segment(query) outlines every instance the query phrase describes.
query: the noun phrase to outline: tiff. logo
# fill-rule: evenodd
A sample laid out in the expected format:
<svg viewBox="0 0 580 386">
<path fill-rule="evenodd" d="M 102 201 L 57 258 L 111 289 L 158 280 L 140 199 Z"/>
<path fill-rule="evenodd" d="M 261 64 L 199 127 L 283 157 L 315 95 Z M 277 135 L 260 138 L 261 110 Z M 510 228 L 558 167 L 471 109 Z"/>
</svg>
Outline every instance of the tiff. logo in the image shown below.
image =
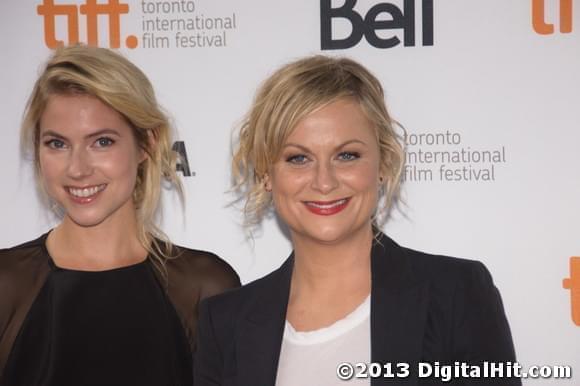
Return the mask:
<svg viewBox="0 0 580 386">
<path fill-rule="evenodd" d="M 57 16 L 62 16 L 66 17 L 67 23 L 67 40 L 68 44 L 74 44 L 79 43 L 79 18 L 81 14 L 86 17 L 86 44 L 95 46 L 99 45 L 98 36 L 98 16 L 107 16 L 109 29 L 109 48 L 120 48 L 120 35 L 121 15 L 129 13 L 129 8 L 128 4 L 120 3 L 119 0 L 108 0 L 103 3 L 98 3 L 97 0 L 85 0 L 85 3 L 79 6 L 75 4 L 55 4 L 53 0 L 43 0 L 42 4 L 37 6 L 37 13 L 43 17 L 44 21 L 44 35 L 46 46 L 52 49 L 56 48 L 65 44 L 64 40 L 58 40 L 56 36 L 56 22 Z M 133 48 L 137 47 L 138 41 L 137 36 L 131 35 L 126 38 L 125 43 L 128 48 Z"/>
<path fill-rule="evenodd" d="M 546 5 L 544 0 L 532 0 L 532 26 L 536 33 L 544 35 L 553 34 L 555 29 L 553 23 L 546 22 L 545 15 Z M 568 33 L 572 32 L 572 13 L 572 6 L 573 0 L 559 0 L 559 31 L 562 33 Z"/>
<path fill-rule="evenodd" d="M 574 323 L 578 326 L 580 326 L 580 257 L 570 257 L 570 277 L 563 280 L 563 289 L 569 289 L 571 293 L 571 307 L 572 319 Z"/>
</svg>

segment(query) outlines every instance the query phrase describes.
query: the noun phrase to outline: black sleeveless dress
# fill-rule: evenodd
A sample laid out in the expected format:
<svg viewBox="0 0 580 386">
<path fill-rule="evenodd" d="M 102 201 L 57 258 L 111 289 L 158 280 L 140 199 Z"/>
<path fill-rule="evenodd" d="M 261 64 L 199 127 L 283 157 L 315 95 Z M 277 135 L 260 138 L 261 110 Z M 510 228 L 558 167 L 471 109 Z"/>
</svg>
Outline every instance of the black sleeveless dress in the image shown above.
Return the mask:
<svg viewBox="0 0 580 386">
<path fill-rule="evenodd" d="M 192 353 L 195 342 L 195 325 L 197 321 L 197 306 L 200 299 L 228 288 L 239 285 L 239 279 L 233 270 L 215 255 L 181 248 L 179 257 L 168 261 L 168 282 L 173 285 L 168 287 L 149 259 L 137 264 L 116 269 L 94 272 L 63 269 L 56 266 L 46 251 L 45 236 L 25 245 L 0 252 L 0 299 L 6 295 L 1 292 L 13 279 L 5 269 L 6 260 L 17 260 L 10 265 L 14 276 L 23 276 L 29 264 L 29 275 L 43 276 L 42 284 L 30 300 L 30 291 L 15 293 L 8 291 L 14 303 L 32 301 L 15 336 L 13 331 L 11 348 L 2 364 L 2 346 L 7 346 L 6 330 L 15 330 L 10 320 L 10 307 L 5 307 L 5 300 L 0 300 L 0 329 L 4 320 L 7 328 L 0 331 L 0 386 L 27 385 L 65 386 L 94 385 L 192 385 Z M 199 278 L 202 273 L 213 273 L 214 278 Z M 28 262 L 36 251 L 36 267 Z M 37 268 L 44 265 L 49 269 L 45 272 Z M 194 283 L 183 282 L 188 276 Z M 180 264 L 178 272 L 174 264 Z"/>
</svg>

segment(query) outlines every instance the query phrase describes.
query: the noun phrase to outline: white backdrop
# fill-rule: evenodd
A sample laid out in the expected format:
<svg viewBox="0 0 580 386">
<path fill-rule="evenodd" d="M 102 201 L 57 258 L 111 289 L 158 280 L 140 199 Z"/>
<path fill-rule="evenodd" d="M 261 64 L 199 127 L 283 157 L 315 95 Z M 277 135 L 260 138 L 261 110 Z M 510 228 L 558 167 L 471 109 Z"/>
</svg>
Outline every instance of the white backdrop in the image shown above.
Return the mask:
<svg viewBox="0 0 580 386">
<path fill-rule="evenodd" d="M 238 211 L 226 205 L 233 199 L 228 193 L 231 132 L 246 111 L 260 82 L 282 63 L 311 53 L 349 56 L 363 63 L 383 81 L 391 114 L 408 129 L 409 168 L 404 188 L 405 205 L 384 230 L 401 244 L 428 252 L 479 259 L 489 267 L 503 296 L 519 360 L 524 366 L 567 364 L 580 373 L 580 325 L 573 323 L 570 290 L 563 288 L 562 280 L 570 276 L 569 257 L 580 256 L 580 71 L 580 5 L 570 0 L 455 0 L 433 0 L 433 45 L 423 41 L 423 22 L 429 32 L 428 0 L 391 0 L 398 8 L 415 3 L 415 45 L 376 48 L 364 37 L 349 49 L 321 50 L 321 2 L 312 0 L 277 1 L 265 0 L 127 1 L 129 11 L 121 16 L 120 49 L 151 78 L 161 102 L 176 122 L 178 140 L 184 141 L 193 176 L 184 178 L 188 203 L 183 210 L 171 193 L 164 196 L 163 227 L 176 243 L 217 253 L 235 267 L 245 283 L 275 269 L 290 252 L 290 245 L 274 219 L 267 220 L 252 242 L 247 242 Z M 4 182 L 1 193 L 0 247 L 7 247 L 36 237 L 54 225 L 50 215 L 41 207 L 35 193 L 31 164 L 19 157 L 18 130 L 25 101 L 49 50 L 45 41 L 44 18 L 36 12 L 41 0 L 3 0 L 0 4 L 0 44 L 2 59 L 0 106 L 3 150 L 0 154 L 0 167 Z M 330 19 L 333 39 L 345 38 L 353 31 L 347 18 Z M 358 0 L 353 9 L 364 18 L 371 7 L 383 7 L 387 0 Z M 108 15 L 100 15 L 99 19 L 99 45 L 110 48 Z M 66 16 L 56 16 L 55 38 L 68 42 Z M 575 380 L 526 380 L 525 385 L 578 384 L 578 375 Z M 405 31 L 398 29 L 376 31 L 379 39 L 404 38 Z M 79 41 L 87 41 L 85 16 L 79 15 Z M 82 5 L 82 0 L 55 0 L 56 4 Z M 465 158 L 440 162 L 444 152 Z M 345 6 L 345 0 L 334 0 L 329 3 L 335 10 Z M 176 35 L 185 43 L 196 47 L 178 47 Z M 484 151 L 494 158 L 478 163 Z M 388 20 L 392 17 L 383 11 L 376 20 Z M 580 278 L 572 280 L 578 294 Z"/>
</svg>

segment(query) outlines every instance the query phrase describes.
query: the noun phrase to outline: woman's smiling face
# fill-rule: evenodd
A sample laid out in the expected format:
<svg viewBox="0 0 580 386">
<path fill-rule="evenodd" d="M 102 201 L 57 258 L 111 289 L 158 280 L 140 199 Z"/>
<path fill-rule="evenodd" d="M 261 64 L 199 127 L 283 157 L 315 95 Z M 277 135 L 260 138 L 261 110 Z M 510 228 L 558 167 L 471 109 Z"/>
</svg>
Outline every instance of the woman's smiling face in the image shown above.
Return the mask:
<svg viewBox="0 0 580 386">
<path fill-rule="evenodd" d="M 87 227 L 97 225 L 120 214 L 125 210 L 134 211 L 132 196 L 135 185 L 139 163 L 145 159 L 144 152 L 138 147 L 131 127 L 119 113 L 96 98 L 87 94 L 52 95 L 40 120 L 39 143 L 38 153 L 41 179 L 48 195 L 63 208 L 66 216 L 78 225 Z"/>
<path fill-rule="evenodd" d="M 374 128 L 357 102 L 353 99 L 343 98 L 329 104 L 308 115 L 299 122 L 285 141 L 280 157 L 271 168 L 266 180 L 266 188 L 272 191 L 274 205 L 279 216 L 290 228 L 294 242 L 299 238 L 305 238 L 323 243 L 333 243 L 342 241 L 359 232 L 372 230 L 371 219 L 377 205 L 380 174 L 380 153 Z"/>
</svg>

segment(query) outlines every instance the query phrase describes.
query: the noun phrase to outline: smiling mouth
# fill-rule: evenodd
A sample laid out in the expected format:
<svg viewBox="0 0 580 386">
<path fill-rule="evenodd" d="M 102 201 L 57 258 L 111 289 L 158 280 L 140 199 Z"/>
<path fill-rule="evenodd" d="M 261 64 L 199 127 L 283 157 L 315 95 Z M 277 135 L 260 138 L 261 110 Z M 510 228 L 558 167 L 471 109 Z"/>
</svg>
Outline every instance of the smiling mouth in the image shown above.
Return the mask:
<svg viewBox="0 0 580 386">
<path fill-rule="evenodd" d="M 319 215 L 332 215 L 337 213 L 343 210 L 348 204 L 350 200 L 350 197 L 332 201 L 304 201 L 306 208 L 313 213 Z"/>
<path fill-rule="evenodd" d="M 80 188 L 70 186 L 65 188 L 66 190 L 76 203 L 77 202 L 82 203 L 86 203 L 90 202 L 96 198 L 96 196 L 106 188 L 107 184 L 101 184 L 99 185 L 91 186 Z"/>
</svg>

